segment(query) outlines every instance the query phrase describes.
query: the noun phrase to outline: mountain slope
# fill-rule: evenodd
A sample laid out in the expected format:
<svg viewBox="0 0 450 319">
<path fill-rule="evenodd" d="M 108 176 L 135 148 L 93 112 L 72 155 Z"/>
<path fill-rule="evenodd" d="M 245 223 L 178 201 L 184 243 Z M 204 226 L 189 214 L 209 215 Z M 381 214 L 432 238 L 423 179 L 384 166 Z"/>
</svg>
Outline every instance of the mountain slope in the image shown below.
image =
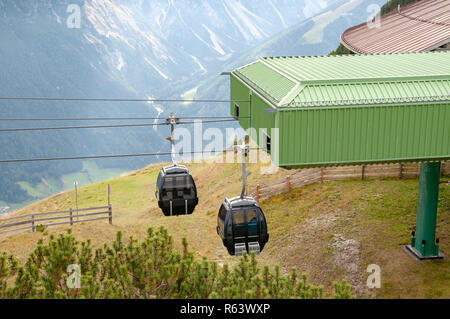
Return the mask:
<svg viewBox="0 0 450 319">
<path fill-rule="evenodd" d="M 387 0 L 339 0 L 333 2 L 326 8 L 313 17 L 294 25 L 242 55 L 230 63 L 224 65 L 222 71 L 230 71 L 264 56 L 292 56 L 325 55 L 332 51 L 339 43 L 341 33 L 351 26 L 362 23 L 375 13 L 373 9 L 383 5 Z M 224 95 L 229 96 L 229 80 L 225 77 L 216 77 L 203 82 L 199 89 L 200 96 L 205 97 L 213 98 Z"/>
<path fill-rule="evenodd" d="M 403 252 L 399 245 L 409 243 L 411 230 L 415 222 L 418 180 L 383 179 L 379 180 L 355 180 L 318 183 L 275 196 L 261 203 L 267 219 L 270 239 L 258 259 L 261 264 L 272 266 L 279 263 L 282 273 L 288 273 L 293 266 L 300 272 L 307 272 L 312 283 L 324 285 L 326 293 L 331 291 L 332 282 L 344 276 L 352 283 L 360 297 L 405 298 L 450 298 L 450 261 L 446 260 L 432 263 L 417 263 Z M 89 207 L 106 204 L 105 189 L 107 183 L 112 187 L 113 226 L 109 225 L 106 221 L 90 222 L 71 228 L 77 240 L 91 238 L 94 247 L 114 239 L 117 230 L 123 231 L 124 237 L 143 238 L 148 227 L 166 226 L 174 239 L 175 246 L 181 250 L 181 239 L 186 236 L 190 248 L 198 258 L 205 256 L 220 263 L 234 264 L 238 259 L 229 256 L 215 230 L 218 209 L 224 198 L 237 195 L 240 191 L 240 164 L 204 164 L 187 164 L 197 183 L 200 202 L 194 213 L 188 216 L 164 217 L 157 205 L 154 195 L 156 179 L 161 165 L 153 165 L 122 177 L 80 188 L 78 196 L 80 207 Z M 440 249 L 445 253 L 450 253 L 450 189 L 448 184 L 440 186 L 437 234 L 440 238 Z M 33 248 L 38 238 L 46 235 L 39 233 L 15 233 L 0 235 L 1 250 L 14 254 L 23 260 Z M 58 194 L 13 214 L 25 214 L 40 211 L 58 210 L 74 207 L 74 192 Z M 261 175 L 257 164 L 252 164 L 248 166 L 252 173 L 249 178 L 249 190 L 259 184 L 291 174 L 292 171 L 282 169 L 275 175 Z M 382 288 L 374 291 L 364 288 L 367 277 L 366 269 L 369 264 L 378 264 L 382 270 Z M 66 227 L 55 226 L 45 230 L 50 234 L 56 234 L 64 231 Z"/>
<path fill-rule="evenodd" d="M 103 0 L 81 1 L 47 0 L 36 2 L 0 0 L 0 39 L 5 45 L 0 46 L 0 96 L 16 96 L 106 98 L 179 98 L 195 90 L 201 80 L 216 74 L 223 64 L 286 28 L 312 15 L 327 5 L 328 0 L 312 1 L 285 0 L 275 2 L 271 0 L 254 1 L 246 0 L 211 1 L 121 0 L 115 1 Z M 4 150 L 2 158 L 24 158 L 153 152 L 168 150 L 161 147 L 167 134 L 166 128 L 152 128 L 84 130 L 33 133 L 21 132 L 0 134 L 0 143 Z M 0 101 L 1 117 L 148 117 L 167 116 L 171 110 L 184 115 L 195 115 L 204 108 L 210 116 L 222 111 L 220 106 L 211 107 L 206 105 L 182 107 L 178 104 L 136 103 L 98 103 L 14 101 Z M 11 205 L 34 199 L 38 193 L 51 194 L 65 187 L 61 176 L 83 172 L 83 166 L 95 164 L 80 161 L 1 165 L 0 204 Z M 131 170 L 162 159 L 108 160 L 94 161 L 102 169 Z M 78 5 L 80 9 L 80 28 L 69 28 L 67 22 L 72 16 L 69 5 Z M 28 123 L 1 121 L 1 128 L 55 125 L 48 122 Z"/>
</svg>

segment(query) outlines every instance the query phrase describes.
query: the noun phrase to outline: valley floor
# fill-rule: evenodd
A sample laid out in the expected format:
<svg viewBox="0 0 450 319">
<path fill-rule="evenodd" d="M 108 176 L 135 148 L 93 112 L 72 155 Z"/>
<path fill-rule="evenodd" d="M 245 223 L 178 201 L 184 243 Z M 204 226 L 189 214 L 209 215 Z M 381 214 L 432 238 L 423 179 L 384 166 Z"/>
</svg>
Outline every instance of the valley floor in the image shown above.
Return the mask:
<svg viewBox="0 0 450 319">
<path fill-rule="evenodd" d="M 308 274 L 312 283 L 324 286 L 327 296 L 331 293 L 333 282 L 346 277 L 353 286 L 358 297 L 367 298 L 450 298 L 450 260 L 417 263 L 406 254 L 399 245 L 409 243 L 411 231 L 415 224 L 418 180 L 383 179 L 379 180 L 355 180 L 318 183 L 275 196 L 261 203 L 268 222 L 270 239 L 263 252 L 258 257 L 259 263 L 272 266 L 279 264 L 283 272 L 289 272 L 292 267 Z M 188 216 L 164 217 L 157 205 L 154 194 L 156 177 L 162 165 L 153 165 L 119 178 L 86 186 L 79 189 L 79 207 L 103 206 L 106 202 L 106 184 L 112 185 L 113 226 L 104 221 L 81 224 L 72 228 L 73 235 L 80 240 L 91 238 L 94 246 L 114 239 L 117 231 L 122 230 L 125 237 L 144 238 L 147 228 L 165 226 L 173 237 L 176 247 L 181 248 L 181 239 L 187 237 L 190 250 L 195 252 L 197 258 L 206 257 L 220 264 L 234 264 L 237 259 L 228 255 L 215 231 L 217 214 L 221 203 L 226 196 L 231 197 L 240 194 L 240 164 L 188 164 L 195 178 L 199 194 L 200 202 L 193 214 Z M 13 254 L 23 261 L 34 248 L 43 233 L 29 233 L 0 234 L 0 250 Z M 437 235 L 440 239 L 440 250 L 450 256 L 450 187 L 448 183 L 440 186 Z M 74 208 L 74 192 L 66 192 L 51 197 L 18 211 L 13 215 Z M 260 165 L 252 164 L 250 168 L 249 189 L 257 185 L 292 173 L 292 171 L 281 169 L 274 175 L 260 175 Z M 381 266 L 381 288 L 369 290 L 366 286 L 367 268 L 371 263 Z M 61 233 L 68 227 L 52 227 L 45 230 L 49 233 Z"/>
</svg>

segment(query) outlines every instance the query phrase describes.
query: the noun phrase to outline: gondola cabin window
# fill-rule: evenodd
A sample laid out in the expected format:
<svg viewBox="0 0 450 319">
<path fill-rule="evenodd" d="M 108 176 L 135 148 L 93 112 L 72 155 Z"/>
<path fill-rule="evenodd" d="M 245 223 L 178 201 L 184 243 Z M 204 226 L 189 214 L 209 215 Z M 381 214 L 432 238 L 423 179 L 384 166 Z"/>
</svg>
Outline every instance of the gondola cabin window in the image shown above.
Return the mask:
<svg viewBox="0 0 450 319">
<path fill-rule="evenodd" d="M 225 233 L 224 230 L 225 224 L 225 220 L 227 211 L 223 204 L 219 211 L 218 220 L 218 224 L 220 229 L 223 235 Z"/>
<path fill-rule="evenodd" d="M 247 224 L 246 226 L 244 211 L 242 210 L 238 210 L 240 211 L 235 211 L 233 214 L 233 226 L 234 238 L 240 240 L 241 240 L 245 239 L 248 235 Z"/>
<path fill-rule="evenodd" d="M 239 119 L 239 106 L 236 104 L 234 104 L 234 115 L 235 119 Z"/>
<path fill-rule="evenodd" d="M 157 189 L 160 189 L 162 185 L 163 180 L 162 177 L 162 173 L 160 172 L 157 179 L 157 183 L 156 185 Z"/>
<path fill-rule="evenodd" d="M 189 192 L 193 185 L 190 180 L 189 176 L 178 176 L 174 177 L 166 177 L 164 182 L 163 189 L 167 191 L 177 191 L 177 195 L 182 196 L 184 191 L 185 192 Z"/>
<path fill-rule="evenodd" d="M 248 231 L 248 236 L 258 236 L 258 219 L 256 210 L 249 210 L 247 211 Z"/>
<path fill-rule="evenodd" d="M 238 225 L 240 224 L 244 224 L 245 222 L 244 215 L 244 211 L 237 211 L 235 212 L 234 213 L 234 224 Z"/>
<path fill-rule="evenodd" d="M 166 177 L 164 181 L 163 187 L 163 191 L 162 195 L 164 198 L 173 199 L 174 183 L 173 178 L 171 177 Z"/>
</svg>

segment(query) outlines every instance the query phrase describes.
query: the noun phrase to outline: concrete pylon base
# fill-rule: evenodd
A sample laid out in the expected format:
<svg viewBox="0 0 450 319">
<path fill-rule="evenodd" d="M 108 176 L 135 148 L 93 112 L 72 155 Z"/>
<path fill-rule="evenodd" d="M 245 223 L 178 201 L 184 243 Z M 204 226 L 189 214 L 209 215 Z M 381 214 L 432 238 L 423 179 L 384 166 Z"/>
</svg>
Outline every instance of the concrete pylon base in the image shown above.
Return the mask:
<svg viewBox="0 0 450 319">
<path fill-rule="evenodd" d="M 401 245 L 402 249 L 411 257 L 415 260 L 421 262 L 421 261 L 436 260 L 448 259 L 446 255 L 445 255 L 441 252 L 439 252 L 439 256 L 423 256 L 414 248 L 410 245 Z"/>
</svg>

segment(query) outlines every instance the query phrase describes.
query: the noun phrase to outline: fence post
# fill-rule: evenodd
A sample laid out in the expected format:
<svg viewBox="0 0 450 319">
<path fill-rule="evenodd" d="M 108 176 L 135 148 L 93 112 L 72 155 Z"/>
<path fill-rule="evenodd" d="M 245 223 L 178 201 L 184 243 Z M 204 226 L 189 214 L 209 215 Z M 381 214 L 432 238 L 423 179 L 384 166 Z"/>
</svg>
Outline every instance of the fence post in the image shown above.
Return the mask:
<svg viewBox="0 0 450 319">
<path fill-rule="evenodd" d="M 287 176 L 286 179 L 286 186 L 287 192 L 290 192 L 291 187 L 290 180 L 290 176 Z"/>
<path fill-rule="evenodd" d="M 71 207 L 69 212 L 70 214 L 70 224 L 72 227 L 73 223 L 73 212 Z"/>
<path fill-rule="evenodd" d="M 35 226 L 34 215 L 31 216 L 32 220 L 32 232 L 35 232 L 36 228 L 35 230 Z"/>
<path fill-rule="evenodd" d="M 107 189 L 108 205 L 112 204 L 111 203 L 111 188 L 110 184 L 107 185 Z"/>
<path fill-rule="evenodd" d="M 445 175 L 445 170 L 444 166 L 445 162 L 441 162 L 441 177 L 444 177 Z"/>
<path fill-rule="evenodd" d="M 399 177 L 402 178 L 403 178 L 403 165 L 404 164 L 400 163 L 400 170 Z"/>
<path fill-rule="evenodd" d="M 260 198 L 260 188 L 259 183 L 256 187 L 256 200 L 259 204 Z"/>
<path fill-rule="evenodd" d="M 361 175 L 362 180 L 364 180 L 365 170 L 365 165 L 362 165 L 362 177 Z"/>
<path fill-rule="evenodd" d="M 324 183 L 324 168 L 321 168 L 321 183 Z"/>
<path fill-rule="evenodd" d="M 110 204 L 108 207 L 109 225 L 110 223 L 112 226 L 112 207 Z"/>
</svg>

